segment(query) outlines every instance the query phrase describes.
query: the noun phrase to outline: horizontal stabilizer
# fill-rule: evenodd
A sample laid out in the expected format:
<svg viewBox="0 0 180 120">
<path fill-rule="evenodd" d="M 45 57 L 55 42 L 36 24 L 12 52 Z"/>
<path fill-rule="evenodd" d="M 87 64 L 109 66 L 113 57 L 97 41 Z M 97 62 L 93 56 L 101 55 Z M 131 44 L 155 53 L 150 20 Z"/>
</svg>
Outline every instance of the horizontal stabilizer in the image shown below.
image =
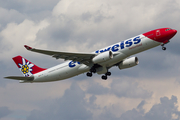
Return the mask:
<svg viewBox="0 0 180 120">
<path fill-rule="evenodd" d="M 3 77 L 7 79 L 22 80 L 25 80 L 30 81 L 34 80 L 34 77 L 32 76 L 28 77 L 20 76 L 10 76 L 6 77 Z"/>
</svg>

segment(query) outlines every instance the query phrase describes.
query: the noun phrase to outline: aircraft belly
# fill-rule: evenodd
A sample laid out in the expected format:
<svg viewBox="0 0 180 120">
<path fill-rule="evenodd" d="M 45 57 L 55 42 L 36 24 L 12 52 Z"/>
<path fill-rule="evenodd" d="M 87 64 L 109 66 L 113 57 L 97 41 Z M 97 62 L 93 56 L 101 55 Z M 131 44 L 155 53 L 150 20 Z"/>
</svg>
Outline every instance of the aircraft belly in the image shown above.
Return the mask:
<svg viewBox="0 0 180 120">
<path fill-rule="evenodd" d="M 35 75 L 35 78 L 33 82 L 47 82 L 61 80 L 69 78 L 78 74 L 78 67 L 70 68 L 67 63 L 65 64 L 61 64 L 59 65 L 60 66 L 54 67 L 46 72 L 43 72 Z"/>
<path fill-rule="evenodd" d="M 59 72 L 60 80 L 69 78 L 79 74 L 81 73 L 78 71 L 78 66 L 71 68 L 68 66 L 67 67 Z"/>
</svg>

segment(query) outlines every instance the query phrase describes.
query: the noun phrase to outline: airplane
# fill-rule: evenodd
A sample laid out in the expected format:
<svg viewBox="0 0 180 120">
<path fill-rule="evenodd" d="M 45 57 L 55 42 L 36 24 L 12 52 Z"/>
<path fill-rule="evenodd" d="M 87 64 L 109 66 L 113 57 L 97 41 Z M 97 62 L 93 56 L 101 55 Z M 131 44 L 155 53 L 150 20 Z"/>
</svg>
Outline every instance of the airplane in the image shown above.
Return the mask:
<svg viewBox="0 0 180 120">
<path fill-rule="evenodd" d="M 33 48 L 29 46 L 25 45 L 24 46 L 27 50 L 51 56 L 57 59 L 64 59 L 66 62 L 50 68 L 49 69 L 41 68 L 24 58 L 20 56 L 15 56 L 17 57 L 12 58 L 24 76 L 9 76 L 4 78 L 10 79 L 19 80 L 20 83 L 27 83 L 44 82 L 48 82 L 62 80 L 70 78 L 78 75 L 84 73 L 89 77 L 92 77 L 93 74 L 96 73 L 100 75 L 103 74 L 101 78 L 104 80 L 107 80 L 107 76 L 111 76 L 110 68 L 116 66 L 121 70 L 122 69 L 133 67 L 139 64 L 139 61 L 137 57 L 129 57 L 133 55 L 144 51 L 160 45 L 162 46 L 162 50 L 166 50 L 165 44 L 169 43 L 171 38 L 177 33 L 177 30 L 169 28 L 159 28 L 161 29 L 156 29 L 139 35 L 123 41 L 117 43 L 95 51 L 91 53 L 83 53 L 63 52 L 44 50 Z"/>
</svg>

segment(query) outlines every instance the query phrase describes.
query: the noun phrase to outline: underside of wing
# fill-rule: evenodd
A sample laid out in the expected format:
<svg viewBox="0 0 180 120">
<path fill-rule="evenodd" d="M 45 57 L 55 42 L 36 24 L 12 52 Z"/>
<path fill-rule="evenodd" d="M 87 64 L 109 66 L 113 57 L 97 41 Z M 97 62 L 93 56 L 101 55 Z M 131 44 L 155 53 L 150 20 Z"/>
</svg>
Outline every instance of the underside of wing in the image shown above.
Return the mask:
<svg viewBox="0 0 180 120">
<path fill-rule="evenodd" d="M 32 76 L 28 77 L 20 76 L 9 76 L 4 78 L 9 79 L 20 80 L 31 81 L 35 78 Z"/>
<path fill-rule="evenodd" d="M 27 50 L 43 54 L 48 55 L 49 55 L 56 58 L 56 59 L 60 59 L 69 60 L 76 61 L 82 63 L 87 64 L 91 63 L 92 58 L 97 54 L 93 53 L 79 53 L 63 52 L 52 51 L 46 50 L 37 49 L 27 46 L 28 45 L 24 45 L 24 46 Z"/>
</svg>

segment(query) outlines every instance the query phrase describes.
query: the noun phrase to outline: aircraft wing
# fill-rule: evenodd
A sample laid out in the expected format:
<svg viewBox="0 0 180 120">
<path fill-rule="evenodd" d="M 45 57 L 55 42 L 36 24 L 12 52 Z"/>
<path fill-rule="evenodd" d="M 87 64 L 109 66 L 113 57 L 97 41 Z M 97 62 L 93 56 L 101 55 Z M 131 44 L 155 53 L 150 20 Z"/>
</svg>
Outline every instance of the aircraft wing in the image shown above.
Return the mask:
<svg viewBox="0 0 180 120">
<path fill-rule="evenodd" d="M 24 46 L 27 50 L 43 54 L 48 55 L 49 55 L 56 58 L 57 59 L 62 58 L 60 59 L 69 60 L 75 61 L 88 65 L 90 64 L 92 59 L 96 54 L 94 53 L 79 53 L 63 52 L 52 51 L 46 50 L 37 49 L 27 46 L 28 45 L 24 45 Z"/>
<path fill-rule="evenodd" d="M 7 76 L 9 77 L 4 77 L 4 78 L 9 79 L 20 80 L 24 80 L 31 81 L 35 78 L 32 76 L 28 77 L 20 76 Z"/>
</svg>

